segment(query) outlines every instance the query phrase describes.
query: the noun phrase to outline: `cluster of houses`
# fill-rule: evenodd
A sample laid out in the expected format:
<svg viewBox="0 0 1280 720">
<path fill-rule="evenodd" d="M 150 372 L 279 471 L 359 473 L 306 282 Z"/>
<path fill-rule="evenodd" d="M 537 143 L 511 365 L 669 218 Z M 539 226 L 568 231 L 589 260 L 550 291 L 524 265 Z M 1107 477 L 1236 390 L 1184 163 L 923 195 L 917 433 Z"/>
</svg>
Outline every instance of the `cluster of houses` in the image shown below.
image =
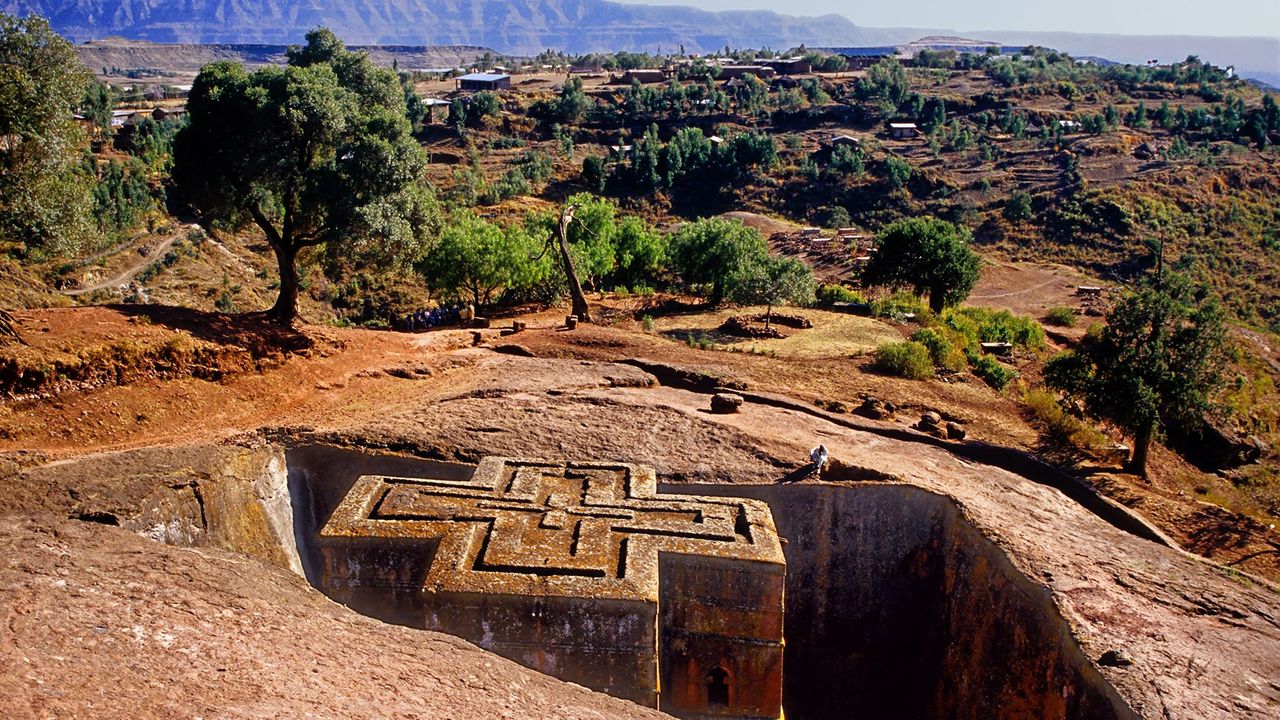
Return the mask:
<svg viewBox="0 0 1280 720">
<path fill-rule="evenodd" d="M 875 252 L 875 238 L 853 226 L 832 231 L 810 226 L 796 231 L 773 234 L 770 241 L 773 247 L 786 255 L 802 257 L 815 268 L 825 275 L 832 274 L 840 276 L 850 275 L 862 265 L 870 261 Z"/>
<path fill-rule="evenodd" d="M 115 130 L 135 126 L 148 119 L 158 122 L 183 118 L 186 114 L 185 105 L 176 107 L 156 107 L 149 109 L 121 109 L 112 111 L 109 123 L 110 129 Z M 93 119 L 77 114 L 72 116 L 86 131 L 91 133 L 99 129 Z"/>
<path fill-rule="evenodd" d="M 702 61 L 716 70 L 718 79 L 730 82 L 741 79 L 746 76 L 753 76 L 761 80 L 771 80 L 778 77 L 788 77 L 812 73 L 811 63 L 801 56 L 791 58 L 763 59 L 751 64 L 744 64 L 725 58 L 709 58 Z M 695 61 L 687 58 L 679 64 L 659 69 L 639 69 L 627 70 L 620 74 L 611 74 L 610 83 L 628 85 L 635 83 L 646 84 L 663 83 L 678 75 L 681 65 L 688 66 Z M 589 75 L 599 71 L 591 68 L 571 68 L 570 74 Z"/>
</svg>

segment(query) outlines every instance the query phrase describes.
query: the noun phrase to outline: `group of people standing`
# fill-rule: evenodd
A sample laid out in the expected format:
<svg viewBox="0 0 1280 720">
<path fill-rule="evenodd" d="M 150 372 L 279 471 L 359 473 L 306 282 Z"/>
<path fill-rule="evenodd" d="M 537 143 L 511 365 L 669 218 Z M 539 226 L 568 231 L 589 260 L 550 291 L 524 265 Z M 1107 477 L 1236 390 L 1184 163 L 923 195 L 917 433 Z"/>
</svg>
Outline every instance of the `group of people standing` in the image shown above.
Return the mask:
<svg viewBox="0 0 1280 720">
<path fill-rule="evenodd" d="M 454 304 L 449 306 L 442 306 L 428 310 L 420 310 L 402 317 L 399 322 L 399 329 L 411 332 L 433 329 L 439 327 L 460 325 L 470 321 L 474 314 L 474 309 L 469 305 Z"/>
</svg>

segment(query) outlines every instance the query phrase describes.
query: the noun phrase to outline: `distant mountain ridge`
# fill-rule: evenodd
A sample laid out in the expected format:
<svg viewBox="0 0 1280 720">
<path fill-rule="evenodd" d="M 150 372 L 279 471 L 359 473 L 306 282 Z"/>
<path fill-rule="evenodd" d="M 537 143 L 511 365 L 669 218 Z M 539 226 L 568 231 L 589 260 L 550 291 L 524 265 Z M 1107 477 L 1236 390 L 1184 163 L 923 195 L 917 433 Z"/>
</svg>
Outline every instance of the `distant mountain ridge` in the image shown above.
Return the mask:
<svg viewBox="0 0 1280 720">
<path fill-rule="evenodd" d="M 284 44 L 300 42 L 307 29 L 322 25 L 331 28 L 350 45 L 473 45 L 491 47 L 503 53 L 529 55 L 551 48 L 574 52 L 621 49 L 677 51 L 682 44 L 688 52 L 710 52 L 728 45 L 785 48 L 801 45 L 843 45 L 907 40 L 902 32 L 862 29 L 839 15 L 804 18 L 763 11 L 710 12 L 687 7 L 631 5 L 599 0 L 247 0 L 0 0 L 0 11 L 17 15 L 38 14 L 49 18 L 55 30 L 76 42 L 113 36 L 167 43 L 236 44 Z"/>
<path fill-rule="evenodd" d="M 955 30 L 914 28 L 866 28 L 838 15 L 799 17 L 764 11 L 707 11 L 681 6 L 653 6 L 596 0 L 0 0 L 0 11 L 13 15 L 39 14 L 49 18 L 55 30 L 76 42 L 116 36 L 159 43 L 287 45 L 300 42 L 307 31 L 321 25 L 331 28 L 350 45 L 483 46 L 505 54 L 532 55 L 549 48 L 573 53 L 625 50 L 713 52 L 725 47 L 768 47 L 779 50 L 798 46 L 831 47 L 902 45 L 927 35 L 955 35 Z M 1280 78 L 1280 38 L 1264 37 L 1242 38 L 1116 35 L 1012 31 L 963 33 L 1007 45 L 1039 44 L 1082 56 L 1094 56 L 1137 64 L 1153 58 L 1169 63 L 1193 53 L 1219 65 L 1235 65 L 1243 75 L 1274 83 Z"/>
</svg>

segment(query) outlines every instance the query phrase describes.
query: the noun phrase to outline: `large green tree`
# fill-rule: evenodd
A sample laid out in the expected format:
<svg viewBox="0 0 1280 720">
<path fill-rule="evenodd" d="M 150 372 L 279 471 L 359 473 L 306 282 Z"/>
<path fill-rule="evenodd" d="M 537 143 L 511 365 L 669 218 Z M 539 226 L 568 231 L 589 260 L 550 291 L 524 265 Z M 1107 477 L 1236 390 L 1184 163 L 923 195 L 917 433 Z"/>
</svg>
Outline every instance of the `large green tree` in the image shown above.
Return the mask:
<svg viewBox="0 0 1280 720">
<path fill-rule="evenodd" d="M 617 206 L 609 200 L 587 193 L 578 193 L 568 199 L 565 207 L 574 207 L 573 220 L 565 229 L 573 266 L 586 286 L 594 290 L 653 281 L 656 274 L 666 265 L 666 236 L 656 232 L 641 219 L 633 216 L 619 217 Z M 527 225 L 534 235 L 552 237 L 558 233 L 558 217 L 549 213 L 535 213 L 528 217 Z"/>
<path fill-rule="evenodd" d="M 530 235 L 523 226 L 515 225 L 503 227 L 478 217 L 470 211 L 458 211 L 451 216 L 441 232 L 439 239 L 418 264 L 418 269 L 425 276 L 429 289 L 450 296 L 467 296 L 479 307 L 491 304 L 499 290 L 528 290 L 544 282 L 552 271 L 550 257 L 543 252 L 543 241 Z"/>
<path fill-rule="evenodd" d="M 981 265 L 980 258 L 971 247 L 971 236 L 965 228 L 937 218 L 907 218 L 892 223 L 878 235 L 876 253 L 863 271 L 862 280 L 866 285 L 910 288 L 918 295 L 928 294 L 931 310 L 939 313 L 947 306 L 958 304 L 968 296 L 979 278 Z"/>
<path fill-rule="evenodd" d="M 77 252 L 89 236 L 90 178 L 80 164 L 85 135 L 72 118 L 91 80 L 71 45 L 51 30 L 47 21 L 35 15 L 20 19 L 0 13 L 0 240 L 15 242 L 23 253 L 61 254 Z"/>
<path fill-rule="evenodd" d="M 803 304 L 813 301 L 815 292 L 815 282 L 812 271 L 806 264 L 796 258 L 767 256 L 762 259 L 747 265 L 733 279 L 730 295 L 734 301 L 743 304 L 763 304 L 767 306 L 766 319 L 766 328 L 770 328 L 773 306 L 785 303 Z"/>
<path fill-rule="evenodd" d="M 691 286 L 706 286 L 709 302 L 717 304 L 729 297 L 732 290 L 745 271 L 763 262 L 767 258 L 768 248 L 760 232 L 734 220 L 711 218 L 689 223 L 678 230 L 671 239 L 671 256 L 674 267 L 684 282 Z"/>
<path fill-rule="evenodd" d="M 404 91 L 393 71 L 375 67 L 364 53 L 349 52 L 329 30 L 319 29 L 308 34 L 305 46 L 290 48 L 287 66 L 266 68 L 249 73 L 238 63 L 216 62 L 205 67 L 195 81 L 188 104 L 189 124 L 174 141 L 174 177 L 183 197 L 207 219 L 235 226 L 256 224 L 277 256 L 281 293 L 270 314 L 283 324 L 291 324 L 297 313 L 299 254 L 308 248 L 324 245 L 330 254 L 347 244 L 363 240 L 382 242 L 391 250 L 421 251 L 430 228 L 421 220 L 428 197 L 421 189 L 426 156 L 411 136 Z"/>
<path fill-rule="evenodd" d="M 1078 349 L 1054 357 L 1045 368 L 1046 383 L 1082 401 L 1091 414 L 1111 421 L 1135 439 L 1130 468 L 1145 476 L 1152 443 L 1162 428 L 1173 426 L 1190 431 L 1198 430 L 1206 413 L 1213 409 L 1212 395 L 1221 386 L 1229 352 L 1223 307 L 1180 274 L 1172 274 L 1127 294 L 1108 314 L 1103 332 L 1087 336 Z"/>
</svg>

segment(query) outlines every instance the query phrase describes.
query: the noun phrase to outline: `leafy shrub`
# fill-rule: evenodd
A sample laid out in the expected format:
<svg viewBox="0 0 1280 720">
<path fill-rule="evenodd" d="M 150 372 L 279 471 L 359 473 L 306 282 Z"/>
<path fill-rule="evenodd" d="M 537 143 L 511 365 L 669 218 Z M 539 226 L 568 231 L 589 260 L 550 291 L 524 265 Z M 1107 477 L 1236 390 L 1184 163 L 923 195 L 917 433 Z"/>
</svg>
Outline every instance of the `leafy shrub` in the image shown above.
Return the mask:
<svg viewBox="0 0 1280 720">
<path fill-rule="evenodd" d="M 919 318 L 928 314 L 928 308 L 920 298 L 906 291 L 896 293 L 890 297 L 877 300 L 872 303 L 872 314 L 877 317 L 903 318 L 910 313 Z"/>
<path fill-rule="evenodd" d="M 929 349 L 920 342 L 904 342 L 883 344 L 875 350 L 873 368 L 879 372 L 889 375 L 917 380 L 929 379 L 934 373 Z"/>
<path fill-rule="evenodd" d="M 912 176 L 912 166 L 905 160 L 892 156 L 885 160 L 886 176 L 891 187 L 895 189 L 900 189 L 906 186 Z"/>
<path fill-rule="evenodd" d="M 524 153 L 518 161 L 518 166 L 526 178 L 533 183 L 542 183 L 547 181 L 552 175 L 554 168 L 553 162 L 550 156 L 540 151 L 535 150 Z"/>
<path fill-rule="evenodd" d="M 931 361 L 936 369 L 950 373 L 962 372 L 966 365 L 966 360 L 962 351 L 954 345 L 941 329 L 935 328 L 923 328 L 912 335 L 911 340 L 924 346 L 928 349 Z"/>
<path fill-rule="evenodd" d="M 1061 327 L 1074 327 L 1076 323 L 1076 316 L 1073 309 L 1066 307 L 1053 307 L 1046 313 L 1045 322 L 1048 324 Z"/>
<path fill-rule="evenodd" d="M 974 374 L 996 390 L 1002 390 L 1014 379 L 1019 375 L 1016 371 L 1005 367 L 993 358 L 985 355 L 976 355 L 971 358 Z"/>
<path fill-rule="evenodd" d="M 1022 347 L 1037 349 L 1044 347 L 1045 339 L 1043 327 L 1033 319 L 1014 315 L 1006 310 L 996 311 L 984 308 L 967 307 L 948 312 L 944 318 L 944 325 L 966 337 L 966 348 L 975 349 L 979 343 L 997 343 L 1006 342 Z"/>
<path fill-rule="evenodd" d="M 1032 219 L 1034 215 L 1032 205 L 1032 198 L 1028 193 L 1020 191 L 1014 194 L 1007 202 L 1003 210 L 1004 217 L 1011 222 L 1022 222 Z"/>
<path fill-rule="evenodd" d="M 503 135 L 493 139 L 489 143 L 490 147 L 495 150 L 519 148 L 523 148 L 526 144 L 524 140 L 517 137 Z"/>
<path fill-rule="evenodd" d="M 854 303 L 866 303 L 865 298 L 859 293 L 843 285 L 831 284 L 823 284 L 816 289 L 816 303 L 821 306 L 829 306 L 837 302 Z"/>
</svg>

